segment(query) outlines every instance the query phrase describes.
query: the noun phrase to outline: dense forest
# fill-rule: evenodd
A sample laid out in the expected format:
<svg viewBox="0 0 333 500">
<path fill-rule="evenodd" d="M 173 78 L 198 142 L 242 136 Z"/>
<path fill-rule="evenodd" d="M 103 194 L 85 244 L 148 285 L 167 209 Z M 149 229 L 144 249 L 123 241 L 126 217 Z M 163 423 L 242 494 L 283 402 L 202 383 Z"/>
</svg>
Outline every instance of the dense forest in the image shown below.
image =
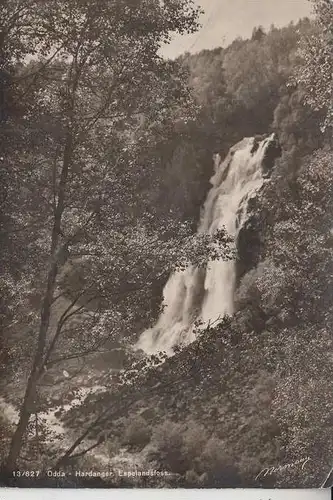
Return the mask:
<svg viewBox="0 0 333 500">
<path fill-rule="evenodd" d="M 333 294 L 332 170 L 333 8 L 330 0 L 314 0 L 315 19 L 304 19 L 282 28 L 255 28 L 250 39 L 236 39 L 227 47 L 183 55 L 174 62 L 157 55 L 173 32 L 194 32 L 198 27 L 198 11 L 185 0 L 166 3 L 140 1 L 140 11 L 132 0 L 90 2 L 83 0 L 67 2 L 7 0 L 0 6 L 1 232 L 1 455 L 3 484 L 123 487 L 316 487 L 333 485 L 333 443 L 331 433 L 333 414 Z M 133 348 L 142 332 L 156 321 L 161 311 L 163 287 L 171 273 L 191 265 L 204 267 L 210 259 L 235 259 L 237 263 L 236 313 L 205 329 L 198 328 L 195 342 L 177 348 L 170 358 L 164 353 L 148 356 Z M 224 230 L 210 236 L 195 233 L 213 172 L 213 153 L 225 157 L 232 146 L 245 137 L 261 138 L 275 132 L 279 151 L 272 160 L 270 179 L 252 204 L 247 224 L 238 240 L 235 258 L 230 237 Z M 166 470 L 161 476 L 82 478 L 68 475 L 75 470 L 119 470 Z M 16 478 L 15 470 L 41 470 L 40 477 Z M 64 477 L 44 476 L 50 470 L 66 472 Z M 294 463 L 305 461 L 304 469 Z"/>
</svg>

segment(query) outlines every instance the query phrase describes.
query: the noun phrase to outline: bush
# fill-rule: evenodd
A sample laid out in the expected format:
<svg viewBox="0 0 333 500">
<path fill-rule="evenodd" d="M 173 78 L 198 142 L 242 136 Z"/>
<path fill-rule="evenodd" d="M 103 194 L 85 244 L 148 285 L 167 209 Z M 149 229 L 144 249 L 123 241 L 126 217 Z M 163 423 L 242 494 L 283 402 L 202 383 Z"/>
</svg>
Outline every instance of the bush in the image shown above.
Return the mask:
<svg viewBox="0 0 333 500">
<path fill-rule="evenodd" d="M 152 440 L 154 447 L 154 451 L 151 453 L 150 458 L 158 462 L 161 468 L 174 473 L 183 474 L 188 470 L 188 463 L 183 454 L 183 434 L 186 429 L 183 424 L 178 424 L 170 421 L 166 421 L 156 428 L 153 433 Z"/>
<path fill-rule="evenodd" d="M 199 457 L 201 453 L 209 439 L 209 435 L 204 427 L 195 422 L 190 422 L 187 427 L 187 429 L 183 436 L 183 453 L 187 458 L 190 463 L 196 463 L 197 458 Z"/>
<path fill-rule="evenodd" d="M 143 448 L 149 444 L 151 437 L 151 429 L 147 426 L 147 422 L 143 418 L 138 416 L 131 419 L 128 423 L 126 427 L 124 435 L 121 443 L 131 448 L 137 449 L 141 451 Z"/>
<path fill-rule="evenodd" d="M 222 487 L 239 486 L 240 484 L 238 471 L 235 465 L 235 457 L 231 457 L 227 454 L 225 445 L 223 441 L 214 436 L 212 436 L 208 441 L 205 446 L 200 457 L 199 468 L 198 472 L 202 474 L 201 477 L 205 477 L 205 486 L 212 487 Z"/>
<path fill-rule="evenodd" d="M 208 434 L 204 427 L 192 421 L 185 424 L 179 424 L 167 421 L 156 428 L 153 434 L 152 441 L 155 451 L 151 454 L 151 458 L 157 461 L 161 467 L 171 472 L 186 476 L 190 475 L 193 480 L 193 475 L 197 468 L 197 463 L 201 453 L 209 438 Z"/>
<path fill-rule="evenodd" d="M 230 457 L 226 452 L 224 442 L 215 436 L 209 436 L 207 430 L 201 425 L 193 421 L 183 424 L 167 421 L 155 429 L 152 438 L 152 443 L 154 449 L 149 458 L 156 461 L 160 467 L 181 477 L 182 486 L 189 487 L 213 487 L 228 486 L 240 483 L 237 467 L 232 465 L 235 461 L 235 457 Z"/>
</svg>

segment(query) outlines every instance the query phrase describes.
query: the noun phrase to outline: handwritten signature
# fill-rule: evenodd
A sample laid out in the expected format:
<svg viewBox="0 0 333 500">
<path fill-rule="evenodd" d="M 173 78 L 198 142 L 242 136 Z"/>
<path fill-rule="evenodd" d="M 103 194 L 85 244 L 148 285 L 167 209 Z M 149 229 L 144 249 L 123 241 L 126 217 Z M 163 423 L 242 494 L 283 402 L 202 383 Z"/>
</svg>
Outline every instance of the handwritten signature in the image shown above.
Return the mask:
<svg viewBox="0 0 333 500">
<path fill-rule="evenodd" d="M 258 479 L 275 473 L 282 472 L 291 468 L 301 465 L 301 469 L 303 470 L 305 466 L 311 459 L 308 457 L 301 459 L 289 464 L 287 464 L 275 467 L 270 467 L 262 469 L 256 477 L 255 479 L 258 480 Z"/>
</svg>

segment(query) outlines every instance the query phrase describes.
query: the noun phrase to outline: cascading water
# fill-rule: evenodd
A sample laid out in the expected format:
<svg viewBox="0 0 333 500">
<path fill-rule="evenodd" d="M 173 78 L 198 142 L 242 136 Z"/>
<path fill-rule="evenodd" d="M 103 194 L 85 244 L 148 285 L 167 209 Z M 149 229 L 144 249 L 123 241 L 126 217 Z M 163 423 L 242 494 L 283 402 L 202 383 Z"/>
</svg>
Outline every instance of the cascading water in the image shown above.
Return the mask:
<svg viewBox="0 0 333 500">
<path fill-rule="evenodd" d="M 198 269 L 191 267 L 181 272 L 176 272 L 171 275 L 164 289 L 163 311 L 154 327 L 142 333 L 136 347 L 149 354 L 164 351 L 171 355 L 173 351 L 173 347 L 180 344 L 187 344 L 195 340 L 194 322 L 199 319 L 204 326 L 234 313 L 234 295 L 236 283 L 236 266 L 235 261 L 219 261 L 208 262 L 206 269 Z M 213 186 L 209 192 L 202 211 L 201 221 L 198 229 L 199 233 L 213 234 L 216 230 L 224 228 L 231 237 L 237 242 L 238 235 L 247 220 L 248 201 L 257 194 L 264 182 L 264 161 L 269 145 L 276 139 L 274 134 L 258 143 L 255 138 L 246 138 L 231 148 L 223 163 L 217 154 L 215 158 L 215 173 L 210 181 Z"/>
</svg>

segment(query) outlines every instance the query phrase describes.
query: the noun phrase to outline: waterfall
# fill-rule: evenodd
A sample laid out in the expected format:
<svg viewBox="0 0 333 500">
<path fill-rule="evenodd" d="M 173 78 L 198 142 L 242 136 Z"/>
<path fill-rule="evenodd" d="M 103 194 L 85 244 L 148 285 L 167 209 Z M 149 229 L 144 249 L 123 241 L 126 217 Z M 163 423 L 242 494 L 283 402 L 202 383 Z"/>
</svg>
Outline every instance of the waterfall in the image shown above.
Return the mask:
<svg viewBox="0 0 333 500">
<path fill-rule="evenodd" d="M 187 344 L 195 340 L 194 322 L 199 319 L 204 326 L 234 313 L 234 295 L 236 283 L 236 265 L 234 260 L 225 261 L 219 260 L 207 263 L 206 269 L 198 269 L 190 267 L 183 271 L 173 273 L 166 284 L 163 293 L 163 310 L 155 326 L 142 333 L 136 347 L 150 354 L 165 350 L 171 356 L 174 345 Z M 236 243 L 239 232 L 246 222 L 248 205 L 249 200 L 257 194 L 265 181 L 264 159 L 268 148 L 275 139 L 273 135 L 261 141 L 251 138 L 246 138 L 231 148 L 225 160 L 221 161 L 220 155 L 215 155 L 215 173 L 210 181 L 212 185 L 203 208 L 198 233 L 212 234 L 218 229 L 224 228 Z"/>
</svg>

